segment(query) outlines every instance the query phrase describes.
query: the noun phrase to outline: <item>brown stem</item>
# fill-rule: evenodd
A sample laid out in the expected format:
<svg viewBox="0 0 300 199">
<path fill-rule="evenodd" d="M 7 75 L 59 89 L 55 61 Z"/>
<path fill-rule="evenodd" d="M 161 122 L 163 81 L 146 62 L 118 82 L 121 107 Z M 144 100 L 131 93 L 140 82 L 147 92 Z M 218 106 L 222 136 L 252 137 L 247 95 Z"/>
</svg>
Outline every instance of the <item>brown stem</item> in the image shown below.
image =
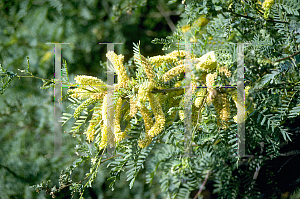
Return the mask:
<svg viewBox="0 0 300 199">
<path fill-rule="evenodd" d="M 173 87 L 175 88 L 161 89 L 154 89 L 153 88 L 152 93 L 163 93 L 176 91 L 183 90 L 186 88 L 180 87 Z"/>
<path fill-rule="evenodd" d="M 156 6 L 160 13 L 165 19 L 168 25 L 172 31 L 173 33 L 176 29 L 176 27 L 170 17 L 165 11 L 161 5 L 160 4 L 156 4 L 158 5 Z"/>
<path fill-rule="evenodd" d="M 176 91 L 183 90 L 187 87 L 172 87 L 174 88 L 160 89 L 156 89 L 156 88 L 151 91 L 153 93 L 164 93 Z M 230 89 L 231 87 L 225 86 L 215 86 L 212 88 L 225 88 Z M 199 86 L 201 87 L 196 87 L 199 88 L 208 88 L 205 86 Z M 231 86 L 234 87 L 236 87 L 236 85 L 235 85 Z M 222 91 L 221 93 L 223 93 Z"/>
<path fill-rule="evenodd" d="M 279 62 L 286 59 L 290 58 L 300 53 L 300 51 L 297 52 L 287 57 L 276 60 L 275 62 Z"/>
<path fill-rule="evenodd" d="M 201 187 L 193 199 L 197 199 L 198 197 L 201 193 L 207 181 L 210 174 L 210 170 L 207 174 L 203 183 L 201 186 Z"/>
<path fill-rule="evenodd" d="M 256 19 L 256 18 L 245 15 L 238 14 L 229 10 L 229 12 L 230 12 L 235 15 L 241 17 L 251 19 L 253 20 Z M 277 23 L 284 23 L 289 24 L 289 22 L 281 21 L 279 21 L 271 19 L 266 19 L 266 21 Z"/>
</svg>

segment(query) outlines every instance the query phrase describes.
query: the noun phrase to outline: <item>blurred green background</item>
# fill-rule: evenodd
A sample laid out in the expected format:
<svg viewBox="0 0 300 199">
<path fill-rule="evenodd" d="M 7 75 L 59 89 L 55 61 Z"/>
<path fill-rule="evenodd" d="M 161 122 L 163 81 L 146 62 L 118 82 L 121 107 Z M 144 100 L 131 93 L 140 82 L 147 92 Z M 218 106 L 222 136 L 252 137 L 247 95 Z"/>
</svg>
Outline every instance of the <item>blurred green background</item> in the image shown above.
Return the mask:
<svg viewBox="0 0 300 199">
<path fill-rule="evenodd" d="M 62 57 L 67 60 L 71 82 L 75 75 L 90 75 L 105 79 L 105 66 L 99 62 L 105 62 L 106 45 L 99 45 L 98 42 L 114 42 L 123 43 L 123 45 L 116 45 L 115 50 L 118 54 L 123 54 L 126 62 L 133 54 L 131 43 L 141 41 L 141 53 L 146 56 L 163 54 L 162 46 L 151 44 L 151 40 L 155 38 L 164 38 L 172 33 L 184 9 L 180 1 L 147 0 L 92 0 L 78 1 L 56 0 L 19 0 L 15 1 L 0 1 L 0 63 L 4 69 L 23 75 L 18 69 L 27 69 L 27 55 L 30 62 L 30 70 L 35 76 L 47 79 L 53 78 L 54 72 L 54 45 L 47 45 L 46 42 L 72 43 L 62 46 Z M 13 80 L 9 87 L 0 98 L 0 188 L 0 198 L 52 198 L 44 193 L 37 193 L 28 187 L 52 179 L 50 186 L 57 185 L 60 171 L 70 165 L 77 159 L 74 148 L 78 141 L 67 133 L 63 133 L 63 140 L 62 157 L 53 157 L 54 113 L 53 87 L 47 90 L 41 90 L 42 80 L 34 78 L 22 78 Z M 160 193 L 154 181 L 151 189 L 144 182 L 144 173 L 141 173 L 132 190 L 130 190 L 124 178 L 119 181 L 114 192 L 109 189 L 107 180 L 109 171 L 104 163 L 99 170 L 98 177 L 92 188 L 85 192 L 84 198 L 160 198 Z M 73 175 L 74 181 L 83 179 L 85 174 L 89 169 L 89 163 L 79 168 Z M 57 198 L 71 198 L 67 187 Z M 70 126 L 63 126 L 63 131 L 68 131 Z M 65 112 L 66 103 L 63 103 Z"/>
</svg>

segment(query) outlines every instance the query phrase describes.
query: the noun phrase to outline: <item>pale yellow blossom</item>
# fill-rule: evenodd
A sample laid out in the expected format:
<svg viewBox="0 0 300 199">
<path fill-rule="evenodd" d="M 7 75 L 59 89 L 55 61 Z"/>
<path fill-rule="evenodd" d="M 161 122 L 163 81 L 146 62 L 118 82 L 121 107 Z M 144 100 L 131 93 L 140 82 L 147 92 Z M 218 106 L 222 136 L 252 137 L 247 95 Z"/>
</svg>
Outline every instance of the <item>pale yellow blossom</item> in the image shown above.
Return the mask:
<svg viewBox="0 0 300 199">
<path fill-rule="evenodd" d="M 156 64 L 157 68 L 159 65 L 160 67 L 162 63 L 174 63 L 178 61 L 177 57 L 175 56 L 167 55 L 163 56 L 159 55 L 158 56 L 154 56 L 150 58 L 149 59 L 150 63 L 154 65 Z"/>
<path fill-rule="evenodd" d="M 216 69 L 217 65 L 217 63 L 214 51 L 210 51 L 212 52 L 209 52 L 199 58 L 197 58 L 198 64 L 197 62 L 196 69 L 199 70 L 203 69 L 207 70 L 211 70 L 214 71 Z"/>
<path fill-rule="evenodd" d="M 101 140 L 99 146 L 100 149 L 102 149 L 106 147 L 107 143 L 107 95 L 105 95 L 103 99 L 102 108 L 101 107 L 102 111 L 102 116 L 103 124 L 101 126 Z"/>
<path fill-rule="evenodd" d="M 145 82 L 141 85 L 140 86 L 138 92 L 138 98 L 139 102 L 143 104 L 147 101 L 148 95 L 148 93 L 152 91 L 155 87 L 155 83 L 152 81 L 148 82 Z"/>
<path fill-rule="evenodd" d="M 141 60 L 143 67 L 144 70 L 149 80 L 155 82 L 154 77 L 155 79 L 155 75 L 156 76 L 154 71 L 153 68 L 153 67 L 146 58 L 142 55 L 141 56 Z"/>
<path fill-rule="evenodd" d="M 115 112 L 114 117 L 115 115 L 114 122 L 115 139 L 115 140 L 117 143 L 124 139 L 126 135 L 126 133 L 121 131 L 121 110 L 123 102 L 123 100 L 120 96 L 117 101 L 115 106 L 115 110 L 114 110 Z"/>
<path fill-rule="evenodd" d="M 138 144 L 140 148 L 144 148 L 151 144 L 152 140 L 152 137 L 147 134 L 146 134 L 144 139 L 138 140 Z"/>
<path fill-rule="evenodd" d="M 183 34 L 184 33 L 190 30 L 191 28 L 190 24 L 182 26 L 181 31 L 182 29 Z"/>
<path fill-rule="evenodd" d="M 78 118 L 81 112 L 85 109 L 90 105 L 96 102 L 94 99 L 90 98 L 88 99 L 81 104 L 75 109 L 74 114 L 74 118 Z"/>
<path fill-rule="evenodd" d="M 136 115 L 137 111 L 137 101 L 136 101 L 132 98 L 130 98 L 130 114 L 129 112 L 130 117 L 134 117 Z"/>
<path fill-rule="evenodd" d="M 220 66 L 219 71 L 220 73 L 224 73 L 226 77 L 230 77 L 231 76 L 231 72 L 227 69 L 229 68 L 225 66 L 221 67 Z"/>
<path fill-rule="evenodd" d="M 99 144 L 99 148 L 100 150 L 106 147 L 107 145 L 107 128 L 106 124 L 102 124 L 101 127 L 101 140 Z"/>
<path fill-rule="evenodd" d="M 126 69 L 123 64 L 124 58 L 124 56 L 122 55 L 117 55 L 112 51 L 108 51 L 110 52 L 107 52 L 106 56 L 111 62 L 113 64 L 118 76 L 118 83 L 119 87 L 123 87 L 127 86 L 127 82 L 130 80 L 128 75 Z"/>
<path fill-rule="evenodd" d="M 198 92 L 196 94 L 195 105 L 197 108 L 201 108 L 200 107 L 202 104 L 205 97 L 207 93 L 207 89 L 205 88 L 200 88 Z"/>
<path fill-rule="evenodd" d="M 89 143 L 93 141 L 95 137 L 96 130 L 95 127 L 101 120 L 100 107 L 95 107 L 94 110 L 94 112 L 91 119 L 89 123 L 88 129 L 83 133 L 86 134 L 87 139 Z"/>
<path fill-rule="evenodd" d="M 175 67 L 166 72 L 162 77 L 163 81 L 166 82 L 170 80 L 174 77 L 184 72 L 185 70 L 185 66 L 183 65 L 179 65 Z"/>
<path fill-rule="evenodd" d="M 149 99 L 150 105 L 154 114 L 155 118 L 155 123 L 152 127 L 148 132 L 148 135 L 152 137 L 154 137 L 160 133 L 163 130 L 165 122 L 165 116 L 162 109 L 161 105 L 157 99 L 156 100 L 155 94 L 149 93 Z"/>
<path fill-rule="evenodd" d="M 275 2 L 274 0 L 265 0 L 263 4 L 262 3 L 262 8 L 265 10 L 270 9 Z"/>
<path fill-rule="evenodd" d="M 141 105 L 141 103 L 138 107 L 138 108 L 141 113 L 142 117 L 144 121 L 146 133 L 147 132 L 150 130 L 153 125 L 153 121 L 151 115 L 150 117 L 150 112 L 145 105 Z"/>
<path fill-rule="evenodd" d="M 167 56 L 174 57 L 185 57 L 186 53 L 185 50 L 175 50 L 170 53 L 166 55 L 169 55 Z"/>
<path fill-rule="evenodd" d="M 107 87 L 105 83 L 101 80 L 97 78 L 92 76 L 80 75 L 81 76 L 77 76 L 74 78 L 78 88 L 73 89 L 69 89 L 68 92 L 71 93 L 71 97 L 77 98 L 83 100 L 81 99 L 86 99 L 91 97 L 96 100 L 99 100 L 103 98 L 103 93 L 105 93 L 107 89 Z"/>
</svg>

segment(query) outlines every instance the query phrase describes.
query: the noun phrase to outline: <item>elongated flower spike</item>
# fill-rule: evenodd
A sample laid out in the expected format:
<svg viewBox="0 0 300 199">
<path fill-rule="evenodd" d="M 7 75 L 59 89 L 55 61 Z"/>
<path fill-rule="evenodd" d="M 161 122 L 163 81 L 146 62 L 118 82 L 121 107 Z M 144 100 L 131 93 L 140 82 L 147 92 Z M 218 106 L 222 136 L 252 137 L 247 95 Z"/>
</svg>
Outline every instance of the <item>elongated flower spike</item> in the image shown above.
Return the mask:
<svg viewBox="0 0 300 199">
<path fill-rule="evenodd" d="M 155 76 L 156 76 L 154 71 L 153 68 L 153 67 L 146 58 L 142 55 L 141 56 L 141 60 L 143 67 L 144 70 L 150 82 L 155 82 Z"/>
<path fill-rule="evenodd" d="M 81 104 L 77 107 L 74 113 L 74 118 L 78 118 L 81 112 L 85 109 L 90 105 L 96 102 L 94 99 L 90 98 L 88 99 Z"/>
<path fill-rule="evenodd" d="M 77 85 L 81 85 L 80 86 L 79 88 L 71 89 L 68 90 L 69 93 L 73 93 L 69 96 L 76 98 L 83 99 L 87 99 L 90 97 L 91 97 L 96 100 L 101 100 L 103 97 L 103 93 L 105 93 L 107 89 L 107 87 L 105 83 L 101 80 L 93 76 L 79 75 L 74 78 Z"/>
<path fill-rule="evenodd" d="M 156 67 L 158 67 L 162 65 L 160 64 L 167 63 L 174 63 L 178 61 L 177 57 L 175 56 L 168 55 L 164 56 L 159 56 L 161 55 L 157 56 L 156 56 L 149 58 L 150 63 L 154 65 L 156 65 Z"/>
<path fill-rule="evenodd" d="M 147 134 L 146 134 L 144 139 L 138 141 L 138 145 L 140 148 L 144 148 L 150 145 L 152 141 L 152 137 L 151 137 Z"/>
<path fill-rule="evenodd" d="M 226 77 L 230 77 L 231 76 L 231 72 L 227 69 L 229 68 L 225 66 L 221 67 L 220 66 L 219 71 L 220 73 L 224 73 Z"/>
<path fill-rule="evenodd" d="M 166 82 L 170 80 L 174 77 L 184 72 L 185 70 L 185 65 L 181 64 L 183 62 L 180 62 L 179 65 L 171 69 L 165 73 L 162 77 L 163 81 Z"/>
<path fill-rule="evenodd" d="M 112 51 L 108 51 L 106 55 L 107 58 L 111 61 L 114 66 L 118 75 L 118 83 L 117 88 L 123 87 L 122 88 L 126 87 L 129 80 L 130 80 L 128 75 L 126 69 L 123 64 L 124 56 L 122 55 L 117 55 Z"/>
<path fill-rule="evenodd" d="M 120 96 L 115 106 L 115 115 L 114 126 L 115 136 L 115 140 L 117 143 L 124 139 L 126 135 L 126 133 L 121 131 L 121 110 L 123 102 L 123 100 Z"/>
<path fill-rule="evenodd" d="M 100 149 L 102 149 L 106 147 L 107 143 L 107 95 L 105 95 L 103 99 L 102 108 L 101 107 L 102 111 L 102 118 L 103 122 L 101 126 L 101 140 L 99 146 Z"/>
<path fill-rule="evenodd" d="M 200 107 L 202 104 L 205 97 L 207 93 L 207 89 L 205 88 L 200 88 L 198 92 L 196 92 L 195 106 L 198 108 L 200 108 Z"/>
<path fill-rule="evenodd" d="M 149 131 L 148 134 L 149 136 L 154 137 L 160 133 L 163 129 L 165 124 L 165 116 L 162 109 L 161 105 L 158 100 L 159 99 L 156 99 L 155 95 L 151 93 L 149 93 L 149 99 L 150 105 L 154 114 L 155 118 L 155 123 Z"/>
<path fill-rule="evenodd" d="M 136 114 L 138 110 L 137 109 L 137 101 L 136 101 L 132 98 L 130 98 L 130 111 L 129 115 L 130 117 L 134 117 Z"/>
<path fill-rule="evenodd" d="M 215 80 L 216 76 L 217 78 L 217 73 L 215 72 L 216 73 L 211 73 L 206 75 L 206 83 L 208 95 L 207 99 L 207 103 L 210 104 L 213 100 L 215 97 L 216 93 L 216 89 L 213 88 Z"/>
<path fill-rule="evenodd" d="M 214 71 L 216 69 L 217 65 L 217 63 L 214 51 L 210 51 L 212 52 L 209 52 L 199 58 L 197 58 L 198 62 L 198 65 L 197 63 L 196 68 L 197 70 L 204 69 L 207 71 L 209 70 Z"/>
<path fill-rule="evenodd" d="M 97 124 L 101 121 L 100 107 L 96 108 L 95 107 L 94 112 L 92 118 L 90 121 L 88 128 L 84 134 L 86 134 L 86 137 L 89 143 L 93 141 L 95 137 L 96 132 L 95 128 Z"/>
</svg>

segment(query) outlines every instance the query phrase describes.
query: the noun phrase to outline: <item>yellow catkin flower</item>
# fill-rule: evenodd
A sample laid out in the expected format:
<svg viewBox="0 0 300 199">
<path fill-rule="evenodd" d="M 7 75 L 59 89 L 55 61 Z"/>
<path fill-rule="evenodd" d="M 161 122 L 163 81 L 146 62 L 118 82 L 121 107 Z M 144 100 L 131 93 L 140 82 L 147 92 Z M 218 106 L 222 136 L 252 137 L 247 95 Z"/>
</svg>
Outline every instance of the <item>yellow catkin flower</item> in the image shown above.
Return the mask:
<svg viewBox="0 0 300 199">
<path fill-rule="evenodd" d="M 217 113 L 217 116 L 220 117 L 221 111 L 223 108 L 223 102 L 221 97 L 220 96 L 219 94 L 217 97 L 216 97 L 212 100 L 212 104 L 213 104 Z M 218 118 L 217 123 L 217 125 L 220 126 L 221 124 Z"/>
<path fill-rule="evenodd" d="M 191 88 L 191 92 L 192 94 L 195 93 L 195 92 L 197 88 L 197 83 L 195 79 L 192 79 L 191 83 L 190 84 Z"/>
<path fill-rule="evenodd" d="M 147 106 L 141 105 L 139 105 L 138 108 L 141 113 L 142 117 L 144 121 L 145 127 L 146 132 L 148 132 L 151 128 L 153 125 L 153 121 L 149 111 L 146 107 Z"/>
<path fill-rule="evenodd" d="M 91 122 L 90 125 L 89 124 L 87 131 L 83 134 L 86 134 L 86 138 L 89 143 L 93 141 L 95 137 L 95 132 L 94 125 L 91 125 Z"/>
<path fill-rule="evenodd" d="M 231 75 L 231 73 L 226 66 L 222 66 L 224 67 L 220 67 L 219 70 L 220 73 L 224 73 L 226 77 L 230 77 Z"/>
<path fill-rule="evenodd" d="M 100 150 L 106 147 L 107 145 L 107 128 L 106 124 L 102 124 L 101 127 L 101 140 L 99 146 Z"/>
<path fill-rule="evenodd" d="M 126 135 L 126 133 L 121 131 L 121 110 L 123 102 L 123 100 L 120 96 L 117 101 L 115 107 L 115 111 L 114 109 L 115 113 L 114 126 L 115 136 L 115 140 L 117 143 L 124 139 Z"/>
<path fill-rule="evenodd" d="M 104 121 L 107 120 L 107 95 L 105 95 L 103 99 L 102 108 L 101 107 L 102 111 L 102 117 Z"/>
<path fill-rule="evenodd" d="M 210 73 L 206 75 L 206 84 L 208 88 L 212 88 L 213 85 L 214 87 L 215 79 L 217 77 L 217 73 L 215 71 L 214 73 Z"/>
<path fill-rule="evenodd" d="M 223 103 L 222 110 L 220 112 L 220 117 L 223 121 L 227 122 L 229 120 L 230 114 L 230 104 L 226 93 L 225 93 L 221 95 L 222 103 Z"/>
<path fill-rule="evenodd" d="M 94 99 L 90 98 L 86 100 L 75 109 L 74 114 L 74 118 L 78 118 L 81 112 L 85 109 L 90 105 L 96 102 Z"/>
<path fill-rule="evenodd" d="M 236 92 L 232 94 L 232 98 L 234 101 L 236 105 L 237 110 L 238 108 L 245 109 L 244 101 L 243 103 L 238 103 L 237 100 L 237 92 Z M 237 115 L 234 117 L 234 121 L 237 123 L 238 123 L 242 122 L 241 117 L 243 115 Z M 245 99 L 247 99 L 249 94 L 249 90 L 250 88 L 251 87 L 247 86 L 245 88 Z M 245 118 L 244 116 L 245 121 L 247 119 L 247 115 L 251 113 L 253 110 L 253 108 L 250 108 L 249 110 L 245 112 Z"/>
<path fill-rule="evenodd" d="M 96 129 L 95 131 L 95 126 L 99 123 L 101 119 L 100 114 L 100 108 L 98 107 L 99 108 L 95 108 L 94 111 L 92 118 L 90 121 L 88 128 L 84 134 L 86 134 L 86 137 L 89 143 L 93 141 L 95 137 Z"/>
<path fill-rule="evenodd" d="M 193 26 L 203 27 L 204 26 L 209 22 L 206 18 L 205 16 L 202 16 L 197 19 L 197 20 L 193 22 Z"/>
<path fill-rule="evenodd" d="M 101 107 L 102 111 L 102 115 L 103 123 L 101 126 L 101 140 L 99 146 L 100 149 L 102 149 L 106 147 L 107 143 L 107 95 L 105 95 L 103 99 L 102 108 Z"/>
<path fill-rule="evenodd" d="M 80 88 L 76 88 L 74 89 L 70 89 L 69 88 L 68 93 L 73 93 L 70 96 L 74 98 L 77 98 L 81 100 L 86 99 L 88 99 L 91 95 L 91 93 L 86 90 Z"/>
<path fill-rule="evenodd" d="M 181 29 L 183 33 L 184 33 L 190 30 L 191 28 L 192 27 L 188 24 L 189 25 L 184 25 Z"/>
<path fill-rule="evenodd" d="M 185 50 L 176 50 L 174 51 L 170 52 L 172 53 L 167 54 L 168 56 L 173 57 L 185 57 L 186 53 Z"/>
<path fill-rule="evenodd" d="M 106 94 L 108 92 L 100 92 L 98 93 L 91 93 L 90 95 L 92 99 L 98 100 L 103 99 L 103 98 Z"/>
<path fill-rule="evenodd" d="M 139 87 L 138 94 L 138 98 L 139 102 L 143 104 L 147 101 L 148 95 L 148 93 L 152 91 L 155 87 L 155 83 L 152 81 L 150 82 L 145 82 Z"/>
<path fill-rule="evenodd" d="M 197 98 L 196 96 L 195 102 L 195 106 L 198 108 L 200 108 L 200 107 L 202 104 L 205 97 L 207 93 L 207 89 L 203 88 L 200 88 L 198 92 L 196 94 Z"/>
<path fill-rule="evenodd" d="M 155 123 L 149 131 L 148 134 L 149 136 L 154 137 L 160 133 L 163 129 L 165 124 L 165 116 L 162 109 L 161 105 L 157 99 L 156 98 L 154 94 L 150 93 L 149 94 L 149 99 L 150 105 L 154 114 L 155 118 Z"/>
<path fill-rule="evenodd" d="M 275 0 L 265 0 L 263 4 L 262 3 L 262 7 L 265 11 L 266 10 L 270 9 L 275 2 L 273 1 Z"/>
<path fill-rule="evenodd" d="M 181 81 L 180 81 L 176 82 L 177 83 L 173 86 L 176 87 L 181 87 Z"/>
<path fill-rule="evenodd" d="M 134 117 L 136 115 L 137 111 L 137 101 L 136 101 L 132 98 L 130 98 L 130 111 L 129 115 L 130 117 Z"/>
<path fill-rule="evenodd" d="M 215 85 L 215 80 L 217 76 L 217 74 L 215 71 L 214 73 L 210 73 L 206 75 L 206 85 L 209 92 L 210 89 L 211 91 L 214 85 L 215 87 L 214 83 Z"/>
<path fill-rule="evenodd" d="M 149 80 L 155 82 L 154 77 L 155 79 L 155 73 L 153 69 L 153 67 L 146 58 L 142 55 L 141 56 L 141 60 L 143 67 L 144 70 Z"/>
<path fill-rule="evenodd" d="M 175 67 L 166 72 L 162 77 L 163 81 L 166 82 L 170 80 L 174 77 L 184 72 L 185 70 L 185 66 L 183 65 L 179 65 Z"/>
<path fill-rule="evenodd" d="M 103 94 L 107 89 L 106 84 L 101 80 L 97 78 L 92 76 L 80 75 L 81 76 L 77 76 L 74 78 L 77 85 L 78 83 L 81 87 L 74 89 L 69 89 L 68 92 L 73 94 L 70 95 L 70 96 L 76 98 L 82 99 L 86 99 L 91 97 L 96 100 L 99 100 L 103 98 Z"/>
<path fill-rule="evenodd" d="M 206 75 L 206 84 L 207 88 L 208 96 L 206 100 L 209 105 L 212 101 L 213 101 L 217 94 L 217 93 L 216 89 L 213 88 L 215 81 L 216 76 L 217 78 L 217 73 L 216 72 L 214 73 L 210 73 Z"/>
<path fill-rule="evenodd" d="M 262 6 L 262 7 L 265 11 L 264 14 L 264 18 L 268 18 L 270 13 L 270 10 L 273 4 L 274 4 L 274 0 L 265 0 Z"/>
<path fill-rule="evenodd" d="M 92 76 L 80 75 L 74 78 L 76 83 L 79 84 L 85 85 L 96 86 L 103 86 L 105 89 L 105 83 L 101 80 L 97 78 Z"/>
<path fill-rule="evenodd" d="M 156 68 L 157 67 L 161 66 L 162 63 L 174 63 L 178 61 L 177 57 L 176 56 L 172 56 L 168 54 L 164 56 L 158 55 L 160 56 L 154 56 L 150 58 L 149 59 L 150 63 L 154 65 L 156 64 Z"/>
<path fill-rule="evenodd" d="M 128 81 L 130 80 L 128 75 L 126 69 L 123 64 L 124 58 L 124 56 L 122 55 L 117 55 L 112 51 L 108 51 L 110 52 L 107 52 L 106 56 L 112 63 L 113 64 L 118 76 L 118 83 L 119 87 L 126 87 Z"/>
<path fill-rule="evenodd" d="M 138 141 L 138 145 L 140 148 L 144 148 L 150 145 L 152 141 L 152 137 L 147 134 L 146 134 L 144 139 Z"/>
<path fill-rule="evenodd" d="M 207 70 L 211 70 L 214 71 L 216 69 L 217 65 L 217 63 L 214 51 L 210 51 L 212 52 L 209 52 L 199 58 L 197 58 L 197 61 L 199 61 L 196 66 L 196 69 L 199 70 L 203 69 Z"/>
<path fill-rule="evenodd" d="M 184 119 L 184 110 L 179 110 L 179 117 L 182 122 Z"/>
</svg>

